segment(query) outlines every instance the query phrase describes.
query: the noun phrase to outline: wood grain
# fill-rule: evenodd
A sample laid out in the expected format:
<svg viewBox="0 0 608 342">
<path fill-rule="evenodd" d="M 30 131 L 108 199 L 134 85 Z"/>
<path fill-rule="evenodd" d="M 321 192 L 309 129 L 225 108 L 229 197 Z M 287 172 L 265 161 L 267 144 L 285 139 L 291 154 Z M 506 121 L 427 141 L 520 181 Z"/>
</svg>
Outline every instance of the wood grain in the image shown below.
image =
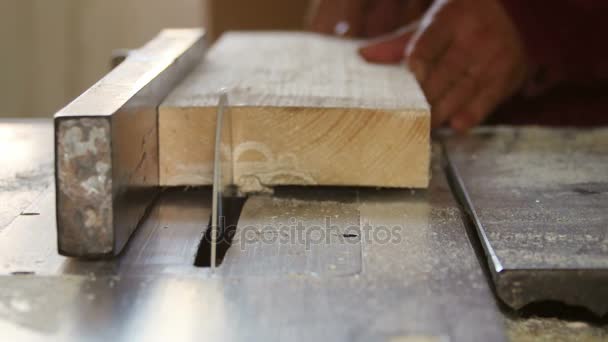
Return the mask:
<svg viewBox="0 0 608 342">
<path fill-rule="evenodd" d="M 213 139 L 218 95 L 223 88 L 228 92 L 233 134 L 234 182 L 245 190 L 259 190 L 267 186 L 280 185 L 344 185 L 398 187 L 427 187 L 429 179 L 430 139 L 430 113 L 429 106 L 412 74 L 400 66 L 382 66 L 365 63 L 357 54 L 358 42 L 306 33 L 290 33 L 270 32 L 244 33 L 235 32 L 224 35 L 212 48 L 196 70 L 173 91 L 159 108 L 160 185 L 202 185 L 211 183 Z"/>
</svg>

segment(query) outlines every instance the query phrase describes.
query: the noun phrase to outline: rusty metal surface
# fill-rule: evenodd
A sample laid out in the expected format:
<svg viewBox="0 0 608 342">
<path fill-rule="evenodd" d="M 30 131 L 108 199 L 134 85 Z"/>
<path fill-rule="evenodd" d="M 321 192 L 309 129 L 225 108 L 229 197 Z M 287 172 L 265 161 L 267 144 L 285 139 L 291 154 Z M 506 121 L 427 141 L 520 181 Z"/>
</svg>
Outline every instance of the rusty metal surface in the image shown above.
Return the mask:
<svg viewBox="0 0 608 342">
<path fill-rule="evenodd" d="M 57 198 L 58 241 L 60 253 L 70 256 L 89 257 L 112 256 L 120 252 L 158 191 L 158 150 L 157 107 L 174 85 L 184 77 L 202 57 L 205 48 L 204 33 L 197 29 L 166 30 L 142 48 L 132 52 L 125 61 L 82 95 L 55 115 L 56 178 Z"/>
<path fill-rule="evenodd" d="M 479 129 L 473 135 L 446 138 L 445 146 L 453 167 L 452 175 L 460 184 L 460 195 L 478 231 L 495 284 L 498 296 L 508 305 L 517 309 L 529 303 L 550 300 L 587 308 L 600 316 L 608 312 L 608 220 L 608 129 L 580 130 L 569 129 L 505 128 Z"/>
<path fill-rule="evenodd" d="M 52 189 L 31 209 L 39 212 L 40 216 L 20 217 L 0 235 L 0 314 L 0 337 L 4 340 L 133 340 L 154 339 L 243 341 L 260 340 L 297 340 L 368 341 L 372 340 L 439 341 L 505 341 L 503 320 L 467 236 L 458 207 L 451 194 L 440 165 L 435 161 L 430 189 L 426 191 L 367 189 L 337 189 L 293 188 L 279 189 L 274 196 L 252 196 L 245 203 L 237 229 L 240 243 L 234 243 L 213 275 L 208 268 L 194 268 L 194 254 L 210 215 L 210 189 L 165 192 L 122 253 L 112 260 L 86 261 L 57 255 L 53 243 L 54 202 Z M 299 229 L 303 232 L 304 239 L 278 239 Z"/>
</svg>

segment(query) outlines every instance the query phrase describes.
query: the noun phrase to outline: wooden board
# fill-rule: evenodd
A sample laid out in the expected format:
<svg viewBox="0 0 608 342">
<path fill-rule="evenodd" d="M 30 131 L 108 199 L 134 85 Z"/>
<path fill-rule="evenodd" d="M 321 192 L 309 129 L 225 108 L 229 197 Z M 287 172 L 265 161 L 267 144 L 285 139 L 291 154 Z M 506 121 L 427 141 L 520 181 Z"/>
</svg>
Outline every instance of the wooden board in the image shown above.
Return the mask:
<svg viewBox="0 0 608 342">
<path fill-rule="evenodd" d="M 430 150 L 430 113 L 429 106 L 412 74 L 401 66 L 384 66 L 368 64 L 357 55 L 358 42 L 306 33 L 288 33 L 272 32 L 242 33 L 237 32 L 224 35 L 212 48 L 196 70 L 173 91 L 159 108 L 160 185 L 202 185 L 211 183 L 216 105 L 222 88 L 228 92 L 232 124 L 234 182 L 245 190 L 256 190 L 275 185 L 343 185 L 422 188 L 428 186 Z"/>
</svg>

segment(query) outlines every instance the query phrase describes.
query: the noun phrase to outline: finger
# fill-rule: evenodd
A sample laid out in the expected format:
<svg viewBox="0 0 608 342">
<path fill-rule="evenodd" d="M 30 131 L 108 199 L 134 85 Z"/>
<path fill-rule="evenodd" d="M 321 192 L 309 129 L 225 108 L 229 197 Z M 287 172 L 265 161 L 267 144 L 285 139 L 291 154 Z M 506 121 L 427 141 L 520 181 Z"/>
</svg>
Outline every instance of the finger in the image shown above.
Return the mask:
<svg viewBox="0 0 608 342">
<path fill-rule="evenodd" d="M 413 34 L 415 26 L 413 25 L 409 25 L 387 36 L 382 37 L 371 42 L 367 45 L 359 49 L 359 52 L 363 58 L 369 62 L 378 63 L 398 63 L 403 60 L 404 56 L 405 47 Z"/>
<path fill-rule="evenodd" d="M 487 73 L 500 54 L 500 44 L 495 42 L 481 26 L 476 29 L 472 29 L 461 33 L 461 35 L 454 38 L 453 42 L 437 64 L 432 70 L 430 75 L 422 86 L 429 101 L 433 106 L 434 124 L 439 125 L 452 117 L 460 115 L 460 111 L 478 92 L 477 85 L 492 82 L 486 78 Z M 483 49 L 478 48 L 483 45 Z"/>
<path fill-rule="evenodd" d="M 477 90 L 477 83 L 475 79 L 468 76 L 464 76 L 443 96 L 438 101 L 432 108 L 431 122 L 433 127 L 438 127 L 452 117 L 459 115 L 459 109 L 466 105 L 474 96 Z"/>
<path fill-rule="evenodd" d="M 479 84 L 488 85 L 483 87 L 467 106 L 451 121 L 451 126 L 458 131 L 465 131 L 479 124 L 502 102 L 516 91 L 519 87 L 525 74 L 525 69 L 516 68 L 511 62 L 507 52 L 503 50 L 497 50 L 491 62 L 486 65 L 481 72 L 482 78 L 479 79 Z"/>
<path fill-rule="evenodd" d="M 445 52 L 451 43 L 452 35 L 451 30 L 445 30 L 449 26 L 446 22 L 436 21 L 432 18 L 428 18 L 429 14 L 427 13 L 421 22 L 417 32 L 412 35 L 412 37 L 406 47 L 405 53 L 407 64 L 416 76 L 419 82 L 424 82 L 428 76 L 429 72 L 433 66 Z"/>
<path fill-rule="evenodd" d="M 429 102 L 434 103 L 450 88 L 454 85 L 457 77 L 462 75 L 466 69 L 466 64 L 455 61 L 457 54 L 461 53 L 460 49 L 456 46 L 450 45 L 447 50 L 432 67 L 428 70 L 428 74 L 425 79 L 421 82 L 421 86 Z"/>
<path fill-rule="evenodd" d="M 429 72 L 429 75 L 422 85 L 425 94 L 431 103 L 437 102 L 445 93 L 449 92 L 451 87 L 458 83 L 460 78 L 470 78 L 477 79 L 481 77 L 481 73 L 491 62 L 494 59 L 499 47 L 497 43 L 487 38 L 483 32 L 475 33 L 473 32 L 453 39 L 446 52 L 441 56 L 439 60 Z M 482 49 L 478 48 L 481 46 L 485 47 Z"/>
<path fill-rule="evenodd" d="M 478 93 L 473 98 L 471 102 L 461 111 L 451 119 L 450 124 L 456 131 L 464 132 L 476 126 L 492 111 L 496 108 L 504 94 L 504 90 L 503 81 L 498 80 L 480 89 Z"/>
</svg>

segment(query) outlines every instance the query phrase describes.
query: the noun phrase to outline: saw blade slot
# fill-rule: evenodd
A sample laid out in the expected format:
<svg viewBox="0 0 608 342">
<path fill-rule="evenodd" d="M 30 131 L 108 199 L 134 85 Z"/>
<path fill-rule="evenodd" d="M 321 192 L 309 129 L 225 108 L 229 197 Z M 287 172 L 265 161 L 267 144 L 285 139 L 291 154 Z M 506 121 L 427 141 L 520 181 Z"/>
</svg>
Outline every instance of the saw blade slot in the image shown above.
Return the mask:
<svg viewBox="0 0 608 342">
<path fill-rule="evenodd" d="M 216 254 L 216 266 L 221 265 L 225 255 L 232 244 L 241 210 L 244 205 L 246 197 L 232 197 L 222 199 L 222 206 L 224 209 L 224 215 L 219 218 L 217 234 Z M 211 267 L 211 249 L 212 241 L 211 236 L 212 232 L 211 225 L 211 216 L 209 220 L 205 233 L 202 238 L 200 243 L 194 265 L 198 267 Z"/>
</svg>

